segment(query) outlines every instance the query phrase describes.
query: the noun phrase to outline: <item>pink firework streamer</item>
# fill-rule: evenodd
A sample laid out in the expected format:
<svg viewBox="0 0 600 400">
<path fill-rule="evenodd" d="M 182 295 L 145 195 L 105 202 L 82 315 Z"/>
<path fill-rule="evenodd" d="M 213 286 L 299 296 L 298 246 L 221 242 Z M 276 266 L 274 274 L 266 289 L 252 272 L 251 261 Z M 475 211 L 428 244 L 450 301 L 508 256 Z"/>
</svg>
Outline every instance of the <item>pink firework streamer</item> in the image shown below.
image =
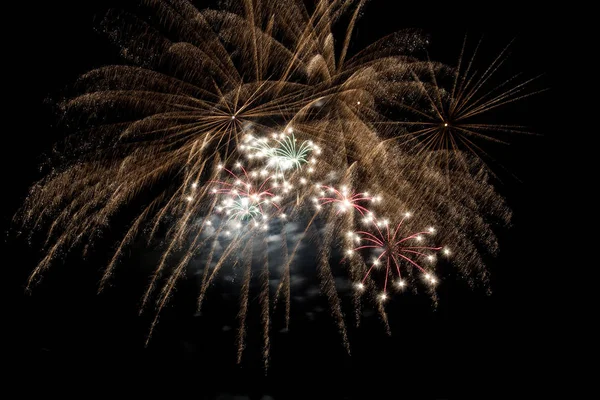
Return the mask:
<svg viewBox="0 0 600 400">
<path fill-rule="evenodd" d="M 377 203 L 381 201 L 381 196 L 370 196 L 367 192 L 355 193 L 350 190 L 345 186 L 342 186 L 341 191 L 331 186 L 316 184 L 318 192 L 319 190 L 320 197 L 316 197 L 312 200 L 319 206 L 335 203 L 338 207 L 337 214 L 345 212 L 354 209 L 360 213 L 364 217 L 372 217 L 373 214 L 365 207 L 360 203 L 370 202 Z"/>
</svg>

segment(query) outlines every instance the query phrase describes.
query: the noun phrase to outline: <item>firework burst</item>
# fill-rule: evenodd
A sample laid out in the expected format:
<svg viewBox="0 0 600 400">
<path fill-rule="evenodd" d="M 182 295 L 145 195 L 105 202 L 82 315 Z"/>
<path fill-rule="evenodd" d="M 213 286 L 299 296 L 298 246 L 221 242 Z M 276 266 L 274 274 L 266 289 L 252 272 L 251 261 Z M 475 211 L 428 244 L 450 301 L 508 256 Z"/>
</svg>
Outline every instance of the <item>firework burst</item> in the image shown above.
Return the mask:
<svg viewBox="0 0 600 400">
<path fill-rule="evenodd" d="M 509 221 L 510 212 L 489 181 L 488 170 L 479 159 L 450 146 L 441 148 L 427 143 L 441 143 L 438 137 L 417 147 L 403 140 L 409 117 L 392 119 L 386 110 L 429 118 L 422 105 L 435 112 L 412 136 L 457 132 L 465 137 L 486 125 L 468 126 L 467 119 L 520 97 L 521 84 L 499 94 L 480 96 L 480 83 L 491 80 L 496 64 L 477 81 L 466 77 L 471 68 L 457 70 L 454 89 L 446 96 L 432 78 L 447 68 L 418 56 L 428 40 L 415 29 L 396 32 L 353 54 L 349 50 L 356 22 L 366 1 L 317 0 L 311 8 L 296 0 L 250 0 L 226 2 L 221 9 L 198 9 L 186 0 L 140 0 L 139 15 L 110 11 L 101 26 L 119 46 L 130 65 L 108 66 L 84 74 L 75 85 L 74 96 L 61 103 L 65 129 L 71 129 L 50 173 L 32 187 L 19 219 L 29 232 L 44 231 L 44 256 L 29 277 L 28 287 L 34 284 L 55 259 L 80 247 L 85 251 L 127 209 L 131 219 L 102 277 L 99 290 L 105 289 L 126 248 L 140 236 L 150 245 L 163 244 L 162 253 L 143 297 L 143 309 L 154 303 L 156 316 L 150 332 L 193 255 L 207 251 L 198 301 L 198 309 L 219 271 L 231 263 L 243 266 L 237 359 L 241 360 L 246 334 L 245 326 L 251 279 L 261 279 L 260 299 L 265 367 L 268 363 L 270 308 L 282 294 L 286 302 L 286 327 L 289 322 L 291 265 L 304 237 L 316 236 L 317 273 L 348 352 L 349 348 L 341 303 L 330 266 L 331 249 L 340 244 L 339 227 L 354 231 L 354 214 L 376 230 L 354 234 L 380 249 L 387 275 L 404 261 L 407 268 L 430 271 L 409 261 L 437 251 L 435 247 L 420 248 L 413 234 L 400 239 L 401 225 L 392 232 L 365 207 L 376 199 L 370 195 L 320 186 L 325 194 L 317 196 L 315 207 L 304 207 L 314 195 L 314 182 L 337 182 L 373 189 L 386 200 L 377 205 L 377 213 L 401 222 L 404 209 L 414 210 L 421 226 L 436 225 L 445 244 L 456 250 L 452 264 L 471 282 L 488 282 L 482 255 L 496 252 L 497 242 L 492 227 Z M 266 243 L 266 233 L 253 223 L 275 217 L 283 223 L 289 214 L 306 228 L 289 250 L 284 228 L 280 234 L 284 268 L 273 303 L 269 297 L 269 254 L 262 254 L 259 274 L 252 275 L 254 242 Z M 220 245 L 220 233 L 226 230 L 223 219 L 235 224 L 250 222 L 247 229 Z M 357 259 L 348 263 L 352 280 L 363 273 L 367 283 L 375 273 Z M 222 165 L 247 164 L 249 169 L 224 169 Z M 417 103 L 402 99 L 425 99 Z M 214 218 L 220 211 L 226 218 Z"/>
<path fill-rule="evenodd" d="M 404 217 L 395 227 L 390 224 L 388 220 L 375 220 L 371 223 L 374 228 L 373 232 L 363 231 L 347 232 L 351 242 L 355 242 L 357 246 L 346 250 L 347 256 L 351 257 L 357 252 L 368 250 L 374 255 L 369 267 L 361 281 L 356 284 L 357 289 L 361 291 L 366 288 L 365 283 L 374 270 L 383 269 L 383 290 L 379 296 L 380 300 L 386 300 L 388 296 L 388 279 L 395 274 L 397 278 L 394 285 L 399 289 L 404 288 L 407 283 L 401 272 L 401 264 L 410 269 L 415 268 L 422 273 L 426 281 L 433 286 L 438 282 L 434 274 L 434 266 L 436 259 L 436 253 L 443 249 L 445 256 L 450 254 L 449 249 L 435 246 L 429 246 L 425 244 L 426 237 L 434 235 L 435 231 L 433 227 L 407 235 L 403 234 L 405 229 L 403 225 L 406 219 L 410 217 L 410 213 L 405 213 Z M 426 261 L 428 265 L 424 266 L 422 261 Z"/>
<path fill-rule="evenodd" d="M 503 49 L 482 72 L 475 69 L 475 61 L 481 45 L 481 39 L 468 59 L 467 54 L 467 41 L 465 37 L 457 66 L 452 68 L 433 63 L 429 63 L 429 69 L 421 74 L 413 73 L 415 89 L 414 101 L 407 101 L 400 105 L 406 112 L 406 121 L 396 122 L 408 130 L 403 139 L 418 147 L 424 153 L 437 150 L 450 151 L 457 155 L 465 151 L 478 158 L 491 158 L 481 144 L 487 142 L 506 144 L 507 134 L 529 134 L 525 126 L 490 123 L 481 118 L 498 108 L 541 92 L 528 90 L 531 83 L 538 78 L 522 79 L 517 75 L 502 79 L 499 83 L 492 83 L 507 60 L 510 45 Z"/>
</svg>

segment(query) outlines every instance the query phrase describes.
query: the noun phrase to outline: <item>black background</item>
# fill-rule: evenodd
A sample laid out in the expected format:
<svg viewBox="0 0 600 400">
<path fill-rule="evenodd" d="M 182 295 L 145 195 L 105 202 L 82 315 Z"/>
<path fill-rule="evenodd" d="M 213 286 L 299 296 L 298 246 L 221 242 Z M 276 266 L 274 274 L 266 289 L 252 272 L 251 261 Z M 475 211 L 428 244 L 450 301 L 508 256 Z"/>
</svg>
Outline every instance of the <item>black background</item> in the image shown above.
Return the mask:
<svg viewBox="0 0 600 400">
<path fill-rule="evenodd" d="M 514 396 L 552 391 L 557 381 L 549 382 L 559 350 L 553 340 L 555 301 L 549 281 L 557 262 L 547 250 L 562 210 L 554 184 L 557 173 L 572 162 L 563 148 L 558 158 L 559 119 L 565 114 L 559 95 L 564 74 L 562 57 L 556 55 L 563 42 L 562 31 L 555 27 L 555 10 L 505 3 L 482 3 L 475 7 L 457 4 L 436 5 L 425 2 L 413 3 L 377 0 L 371 1 L 357 30 L 356 48 L 402 27 L 419 27 L 432 34 L 431 59 L 454 63 L 466 32 L 473 42 L 484 34 L 484 48 L 490 57 L 516 37 L 506 74 L 522 71 L 527 76 L 544 75 L 534 86 L 551 90 L 516 104 L 500 114 L 510 122 L 525 123 L 540 136 L 514 137 L 512 146 L 495 146 L 492 152 L 515 178 L 506 173 L 498 188 L 514 212 L 513 227 L 499 230 L 501 254 L 490 262 L 493 295 L 471 290 L 462 282 L 447 282 L 437 311 L 426 300 L 404 296 L 396 301 L 390 316 L 394 336 L 388 338 L 379 323 L 366 323 L 360 330 L 351 330 L 352 357 L 346 356 L 328 311 L 309 322 L 300 317 L 308 310 L 292 309 L 292 329 L 285 334 L 274 328 L 270 370 L 266 378 L 255 349 L 241 366 L 235 366 L 234 329 L 223 332 L 220 313 L 235 317 L 235 300 L 228 304 L 208 303 L 215 311 L 202 318 L 194 317 L 195 281 L 184 281 L 148 348 L 143 348 L 150 317 L 136 314 L 149 270 L 138 263 L 119 267 L 124 271 L 108 294 L 95 295 L 103 257 L 80 260 L 73 256 L 67 264 L 55 266 L 30 296 L 23 293 L 25 279 L 39 258 L 35 250 L 9 233 L 4 241 L 3 284 L 7 284 L 3 326 L 11 338 L 4 343 L 11 370 L 10 379 L 24 392 L 67 393 L 88 397 L 102 390 L 139 397 L 165 389 L 175 393 L 172 397 L 212 398 L 229 394 L 258 398 L 267 394 L 275 399 L 298 398 L 463 398 L 468 393 L 486 399 L 501 393 Z M 122 62 L 115 47 L 94 29 L 112 1 L 60 2 L 25 4 L 7 12 L 4 18 L 13 19 L 8 37 L 5 83 L 10 90 L 3 129 L 3 233 L 9 229 L 11 218 L 25 196 L 29 185 L 37 178 L 41 156 L 60 136 L 51 102 L 81 74 L 93 68 Z M 251 312 L 249 329 L 258 329 L 252 321 L 258 319 Z M 250 348 L 259 342 L 249 340 Z"/>
</svg>

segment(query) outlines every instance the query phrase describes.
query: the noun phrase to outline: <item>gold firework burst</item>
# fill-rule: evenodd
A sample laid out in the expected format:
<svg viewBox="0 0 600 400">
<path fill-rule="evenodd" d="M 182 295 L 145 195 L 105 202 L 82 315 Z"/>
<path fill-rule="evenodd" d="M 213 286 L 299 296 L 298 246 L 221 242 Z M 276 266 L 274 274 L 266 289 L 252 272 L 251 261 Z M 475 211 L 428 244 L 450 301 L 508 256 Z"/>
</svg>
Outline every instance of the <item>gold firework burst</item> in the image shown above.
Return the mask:
<svg viewBox="0 0 600 400">
<path fill-rule="evenodd" d="M 490 122 L 485 120 L 485 115 L 498 108 L 544 91 L 528 89 L 539 76 L 527 79 L 520 79 L 520 74 L 501 79 L 500 72 L 508 57 L 508 52 L 512 42 L 503 49 L 483 71 L 476 70 L 476 60 L 482 41 L 478 42 L 470 57 L 467 56 L 467 38 L 465 37 L 457 65 L 454 69 L 437 63 L 428 63 L 428 71 L 415 71 L 412 75 L 415 86 L 415 96 L 410 99 L 405 99 L 399 106 L 407 112 L 405 121 L 396 122 L 406 128 L 407 132 L 402 139 L 419 147 L 421 152 L 440 150 L 460 154 L 463 150 L 483 161 L 491 158 L 488 153 L 482 146 L 483 141 L 506 144 L 507 134 L 530 134 L 525 126 Z"/>
</svg>

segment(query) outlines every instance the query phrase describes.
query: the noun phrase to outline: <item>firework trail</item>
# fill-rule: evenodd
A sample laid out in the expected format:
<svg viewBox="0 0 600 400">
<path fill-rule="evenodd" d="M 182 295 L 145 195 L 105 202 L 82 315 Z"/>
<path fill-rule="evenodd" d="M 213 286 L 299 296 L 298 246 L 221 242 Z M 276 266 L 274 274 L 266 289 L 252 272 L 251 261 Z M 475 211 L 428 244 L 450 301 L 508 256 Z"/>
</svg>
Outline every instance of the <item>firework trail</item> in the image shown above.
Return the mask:
<svg viewBox="0 0 600 400">
<path fill-rule="evenodd" d="M 287 255 L 287 245 L 285 250 L 286 260 L 287 260 L 284 266 L 283 273 L 283 277 L 277 289 L 276 298 L 283 290 L 285 298 L 285 317 L 286 329 L 289 329 L 289 325 L 291 305 L 291 296 L 290 289 L 291 281 L 290 270 L 292 262 L 300 247 L 302 239 L 305 238 L 309 230 L 315 221 L 319 213 L 315 213 L 306 226 L 305 230 L 303 231 L 295 245 L 292 252 L 288 258 Z"/>
<path fill-rule="evenodd" d="M 243 283 L 241 288 L 240 307 L 238 314 L 239 324 L 237 343 L 238 348 L 237 351 L 237 363 L 241 364 L 243 352 L 245 348 L 246 326 L 246 320 L 249 303 L 249 296 L 250 284 L 252 273 L 252 240 L 249 240 L 246 246 L 242 252 L 242 255 L 246 261 L 243 267 L 244 271 Z"/>
<path fill-rule="evenodd" d="M 324 236 L 324 244 L 321 248 L 317 263 L 318 273 L 321 283 L 321 288 L 323 292 L 327 297 L 329 301 L 332 315 L 337 323 L 338 329 L 342 338 L 342 342 L 349 356 L 350 354 L 350 348 L 344 316 L 341 309 L 341 302 L 336 289 L 332 272 L 329 263 L 331 244 L 334 238 L 335 231 L 332 227 L 328 229 Z"/>
<path fill-rule="evenodd" d="M 211 255 L 205 269 L 205 275 L 203 279 L 198 300 L 197 310 L 199 311 L 201 308 L 203 300 L 210 285 L 221 268 L 229 258 L 234 251 L 240 248 L 240 246 L 244 244 L 244 240 L 248 238 L 252 233 L 253 231 L 249 230 L 234 238 L 230 242 L 224 251 L 222 256 L 219 257 L 214 267 L 210 270 L 210 263 L 214 255 L 214 246 L 216 246 L 217 241 L 213 242 L 213 249 L 211 249 Z"/>
<path fill-rule="evenodd" d="M 355 258 L 350 258 L 348 261 L 349 266 L 348 270 L 350 279 L 353 282 L 357 282 L 366 273 L 366 267 L 362 258 L 357 257 Z M 362 293 L 359 291 L 354 291 L 353 296 L 353 303 L 355 319 L 355 326 L 359 328 L 362 314 L 362 304 L 361 299 Z M 343 231 L 353 231 L 355 227 L 355 222 L 354 213 L 348 213 L 347 216 L 343 221 L 340 228 Z M 351 248 L 354 244 L 354 239 L 346 234 L 343 241 L 344 248 Z"/>
<path fill-rule="evenodd" d="M 284 297 L 285 307 L 285 330 L 289 329 L 289 325 L 291 304 L 291 290 L 290 286 L 291 280 L 290 272 L 291 266 L 291 261 L 288 257 L 287 235 L 285 229 L 281 231 L 282 239 L 281 247 L 282 251 L 281 255 L 284 262 L 284 266 L 281 280 L 276 290 L 275 297 L 274 312 L 278 301 L 282 292 Z M 300 243 L 298 240 L 296 248 L 292 251 L 294 255 Z M 303 234 L 306 234 L 308 227 L 307 228 Z"/>
<path fill-rule="evenodd" d="M 217 244 L 219 243 L 218 239 L 225 225 L 220 225 L 217 230 L 213 238 L 209 253 L 206 260 L 205 266 L 202 277 L 200 293 L 198 297 L 197 304 L 197 312 L 201 311 L 203 301 L 209 284 L 210 268 L 215 252 Z"/>
<path fill-rule="evenodd" d="M 270 341 L 270 316 L 269 293 L 269 268 L 268 247 L 268 243 L 265 235 L 264 246 L 263 259 L 261 292 L 260 296 L 261 316 L 263 331 L 263 359 L 265 374 L 268 369 L 269 363 Z"/>
<path fill-rule="evenodd" d="M 171 293 L 175 287 L 175 285 L 188 264 L 195 253 L 190 251 L 186 253 L 172 273 L 170 275 L 167 282 L 162 289 L 160 295 L 157 299 L 157 309 L 146 340 L 146 345 L 147 345 L 158 322 L 160 314 L 170 297 Z M 199 230 L 192 244 L 192 248 L 196 249 L 201 248 L 202 245 L 198 246 L 197 242 L 203 231 Z"/>
<path fill-rule="evenodd" d="M 350 49 L 356 23 L 366 1 L 316 0 L 313 8 L 294 0 L 244 0 L 223 2 L 219 8 L 197 9 L 187 0 L 141 0 L 135 12 L 109 11 L 101 27 L 118 46 L 129 65 L 106 66 L 86 73 L 73 85 L 72 96 L 61 102 L 61 121 L 68 135 L 51 160 L 49 173 L 33 186 L 17 219 L 25 232 L 42 232 L 43 256 L 26 283 L 29 289 L 55 260 L 76 249 L 86 252 L 105 230 L 119 231 L 115 225 L 127 215 L 128 223 L 101 278 L 99 291 L 106 288 L 126 249 L 139 237 L 153 249 L 159 242 L 162 253 L 141 301 L 144 310 L 156 295 L 156 314 L 149 333 L 153 333 L 160 313 L 195 254 L 208 252 L 198 295 L 198 310 L 221 269 L 236 264 L 244 268 L 239 317 L 238 361 L 243 351 L 252 262 L 249 247 L 257 234 L 281 236 L 284 265 L 273 303 L 284 296 L 288 328 L 291 304 L 291 265 L 305 236 L 313 235 L 318 262 L 315 268 L 348 352 L 347 332 L 331 266 L 338 246 L 349 246 L 352 238 L 338 234 L 350 230 L 381 249 L 389 245 L 378 233 L 389 233 L 381 215 L 393 223 L 403 220 L 403 210 L 411 210 L 416 217 L 406 230 L 436 225 L 436 240 L 453 250 L 452 265 L 470 282 L 488 283 L 483 256 L 497 252 L 497 240 L 492 227 L 509 223 L 511 213 L 491 183 L 490 170 L 480 157 L 484 150 L 475 139 L 497 140 L 496 132 L 526 132 L 522 128 L 479 121 L 493 109 L 534 94 L 526 90 L 530 81 L 511 77 L 495 84 L 507 53 L 503 51 L 483 73 L 475 73 L 475 54 L 465 63 L 465 45 L 456 69 L 422 57 L 428 38 L 417 29 L 395 32 L 356 52 Z M 269 265 L 280 267 L 279 257 L 265 254 L 262 258 L 260 296 L 265 369 L 269 350 Z M 357 256 L 344 263 L 354 283 L 362 274 L 364 289 L 376 290 L 375 269 Z M 408 277 L 422 266 L 409 263 L 416 246 L 399 251 L 386 248 L 384 295 L 388 277 L 401 259 L 407 266 Z M 305 226 L 303 234 L 289 244 L 285 229 L 288 219 Z M 360 322 L 361 294 L 353 294 L 356 322 Z M 387 317 L 381 301 L 374 302 L 389 333 Z M 354 193 L 349 187 L 369 190 Z"/>
</svg>

